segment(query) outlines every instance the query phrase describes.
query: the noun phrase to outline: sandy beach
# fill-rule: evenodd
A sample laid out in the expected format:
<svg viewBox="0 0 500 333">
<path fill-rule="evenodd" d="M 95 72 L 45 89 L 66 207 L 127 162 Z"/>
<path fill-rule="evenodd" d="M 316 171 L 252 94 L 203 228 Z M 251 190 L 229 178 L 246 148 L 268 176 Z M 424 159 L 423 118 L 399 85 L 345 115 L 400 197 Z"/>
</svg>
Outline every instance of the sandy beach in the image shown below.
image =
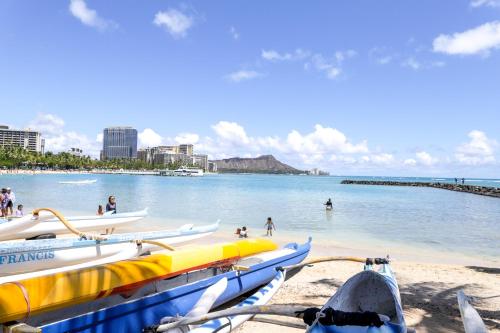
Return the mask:
<svg viewBox="0 0 500 333">
<path fill-rule="evenodd" d="M 500 332 L 500 269 L 495 263 L 481 262 L 481 265 L 472 265 L 472 258 L 465 258 L 462 265 L 459 257 L 444 254 L 437 259 L 414 254 L 413 259 L 409 254 L 404 255 L 395 251 L 396 257 L 405 259 L 395 259 L 391 264 L 399 283 L 405 316 L 408 326 L 415 328 L 419 332 L 437 332 L 441 333 L 464 332 L 456 297 L 457 290 L 463 289 L 467 295 L 474 296 L 474 305 L 479 312 L 490 332 Z M 321 307 L 347 279 L 361 270 L 363 265 L 355 262 L 326 262 L 312 265 L 290 275 L 284 285 L 273 298 L 269 304 L 291 304 Z M 355 256 L 376 256 L 381 249 L 365 249 L 359 250 L 322 244 L 315 246 L 314 242 L 309 258 L 326 255 Z M 239 333 L 267 332 L 279 326 L 251 321 L 239 328 Z M 304 332 L 299 329 L 279 327 L 281 333 Z M 215 236 L 217 241 L 227 240 L 231 238 L 219 233 Z M 279 236 L 274 238 L 281 246 L 288 241 Z M 286 321 L 294 321 L 287 317 Z M 442 263 L 435 263 L 438 259 Z"/>
</svg>

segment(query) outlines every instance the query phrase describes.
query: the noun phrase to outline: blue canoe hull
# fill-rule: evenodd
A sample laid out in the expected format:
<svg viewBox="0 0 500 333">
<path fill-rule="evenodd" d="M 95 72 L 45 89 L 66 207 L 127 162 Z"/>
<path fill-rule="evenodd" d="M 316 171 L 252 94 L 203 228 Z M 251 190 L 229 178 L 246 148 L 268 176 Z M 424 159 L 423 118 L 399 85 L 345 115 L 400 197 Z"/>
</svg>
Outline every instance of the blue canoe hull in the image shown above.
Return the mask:
<svg viewBox="0 0 500 333">
<path fill-rule="evenodd" d="M 309 252 L 310 248 L 310 241 L 302 245 L 290 244 L 285 247 L 295 249 L 293 253 L 251 266 L 249 271 L 232 271 L 179 287 L 94 312 L 48 324 L 40 327 L 43 333 L 78 332 L 95 333 L 124 332 L 140 332 L 145 327 L 158 324 L 163 317 L 167 316 L 186 315 L 196 303 L 207 288 L 225 276 L 228 280 L 228 285 L 224 293 L 219 297 L 214 305 L 216 307 L 260 286 L 269 282 L 276 276 L 276 267 L 296 264 L 302 262 Z"/>
</svg>

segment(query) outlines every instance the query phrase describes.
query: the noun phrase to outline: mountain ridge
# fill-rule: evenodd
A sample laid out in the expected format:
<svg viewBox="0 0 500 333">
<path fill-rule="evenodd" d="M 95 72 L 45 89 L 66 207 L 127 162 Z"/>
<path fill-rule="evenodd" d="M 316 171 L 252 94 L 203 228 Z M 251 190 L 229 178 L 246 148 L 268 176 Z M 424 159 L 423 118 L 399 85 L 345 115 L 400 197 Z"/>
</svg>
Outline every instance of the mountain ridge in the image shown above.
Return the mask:
<svg viewBox="0 0 500 333">
<path fill-rule="evenodd" d="M 262 155 L 255 158 L 246 158 L 236 157 L 218 160 L 213 161 L 216 163 L 218 172 L 225 173 L 258 173 L 281 174 L 300 174 L 305 172 L 295 168 L 277 160 L 273 155 Z"/>
</svg>

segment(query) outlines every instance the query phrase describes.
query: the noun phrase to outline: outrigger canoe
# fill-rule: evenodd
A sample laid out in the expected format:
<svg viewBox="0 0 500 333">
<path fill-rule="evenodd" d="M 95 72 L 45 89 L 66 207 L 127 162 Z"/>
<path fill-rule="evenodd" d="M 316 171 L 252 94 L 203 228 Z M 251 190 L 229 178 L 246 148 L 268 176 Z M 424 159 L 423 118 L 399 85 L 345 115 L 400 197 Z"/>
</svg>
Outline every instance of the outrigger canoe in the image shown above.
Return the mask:
<svg viewBox="0 0 500 333">
<path fill-rule="evenodd" d="M 407 328 L 403 313 L 398 284 L 387 259 L 377 260 L 381 267 L 376 271 L 373 267 L 374 262 L 368 259 L 363 271 L 348 279 L 327 302 L 319 312 L 326 317 L 322 319 L 322 323 L 315 320 L 308 332 L 321 333 L 407 333 Z"/>
<path fill-rule="evenodd" d="M 27 316 L 31 316 L 88 302 L 92 302 L 111 295 L 132 293 L 137 289 L 153 282 L 170 278 L 188 272 L 223 265 L 229 265 L 244 257 L 261 252 L 274 250 L 278 247 L 270 240 L 258 239 L 254 240 L 245 240 L 208 246 L 198 246 L 165 253 L 149 255 L 142 258 L 123 261 L 81 269 L 7 283 L 0 284 L 0 323 L 22 319 Z"/>
<path fill-rule="evenodd" d="M 37 276 L 46 275 L 52 272 L 43 271 L 61 267 L 57 272 L 70 270 L 72 265 L 86 263 L 86 267 L 137 257 L 151 251 L 157 251 L 162 249 L 161 244 L 175 245 L 184 243 L 210 235 L 218 229 L 219 222 L 211 225 L 196 227 L 192 225 L 186 225 L 176 230 L 156 231 L 108 235 L 104 240 L 86 240 L 71 238 L 50 239 L 26 241 L 15 241 L 2 243 L 0 250 L 0 283 L 15 281 Z M 32 274 L 25 274 L 29 272 L 37 272 Z"/>
<path fill-rule="evenodd" d="M 19 239 L 24 239 L 34 237 L 45 234 L 66 234 L 70 233 L 66 226 L 50 214 L 36 215 L 30 214 L 23 217 L 7 219 L 0 222 L 0 241 Z M 106 214 L 99 216 L 75 216 L 66 218 L 74 227 L 83 232 L 104 232 L 105 229 L 118 228 L 123 226 L 140 220 L 147 216 L 147 209 L 126 213 L 110 214 Z"/>
<path fill-rule="evenodd" d="M 227 251 L 224 257 L 234 259 L 216 264 L 207 263 L 196 270 L 186 272 L 173 278 L 161 280 L 138 289 L 134 294 L 115 294 L 104 299 L 76 306 L 32 316 L 25 321 L 27 325 L 40 328 L 42 333 L 71 332 L 101 333 L 116 332 L 140 332 L 144 329 L 154 330 L 164 317 L 186 315 L 195 308 L 201 298 L 209 288 L 223 279 L 227 279 L 226 287 L 219 294 L 215 302 L 211 302 L 213 309 L 239 296 L 267 283 L 276 277 L 276 267 L 298 264 L 308 255 L 310 248 L 310 241 L 302 245 L 290 244 L 281 249 L 277 250 L 275 244 L 268 240 L 245 240 L 225 245 Z M 210 251 L 211 247 L 204 247 L 197 250 L 200 254 L 206 255 L 206 251 Z M 15 327 L 11 322 L 7 328 Z M 5 294 L 0 289 L 0 295 Z M 20 303 L 23 298 L 17 298 Z"/>
</svg>

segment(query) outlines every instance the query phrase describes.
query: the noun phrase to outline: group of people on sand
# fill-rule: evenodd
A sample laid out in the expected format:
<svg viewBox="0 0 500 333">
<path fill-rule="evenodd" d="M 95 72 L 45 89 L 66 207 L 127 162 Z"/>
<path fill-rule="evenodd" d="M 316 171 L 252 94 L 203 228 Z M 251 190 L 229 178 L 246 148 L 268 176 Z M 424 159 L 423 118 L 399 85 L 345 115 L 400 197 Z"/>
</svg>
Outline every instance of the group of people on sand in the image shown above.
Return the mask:
<svg viewBox="0 0 500 333">
<path fill-rule="evenodd" d="M 108 202 L 106 205 L 105 211 L 104 212 L 103 205 L 100 205 L 98 206 L 97 215 L 104 215 L 104 213 L 112 212 L 110 213 L 112 214 L 116 214 L 117 210 L 116 200 L 115 196 L 112 195 L 108 197 Z"/>
<path fill-rule="evenodd" d="M 266 236 L 273 236 L 272 231 L 277 229 L 276 228 L 274 222 L 273 222 L 271 217 L 268 217 L 266 222 L 265 225 L 266 231 L 267 229 Z M 246 225 L 241 228 L 237 228 L 235 234 L 238 235 L 239 238 L 248 238 L 248 233 Z"/>
<path fill-rule="evenodd" d="M 8 186 L 7 188 L 2 188 L 0 195 L 0 216 L 5 218 L 11 216 L 20 217 L 24 215 L 23 210 L 23 205 L 19 204 L 14 214 L 14 205 L 16 201 L 16 197 L 14 193 Z"/>
</svg>

